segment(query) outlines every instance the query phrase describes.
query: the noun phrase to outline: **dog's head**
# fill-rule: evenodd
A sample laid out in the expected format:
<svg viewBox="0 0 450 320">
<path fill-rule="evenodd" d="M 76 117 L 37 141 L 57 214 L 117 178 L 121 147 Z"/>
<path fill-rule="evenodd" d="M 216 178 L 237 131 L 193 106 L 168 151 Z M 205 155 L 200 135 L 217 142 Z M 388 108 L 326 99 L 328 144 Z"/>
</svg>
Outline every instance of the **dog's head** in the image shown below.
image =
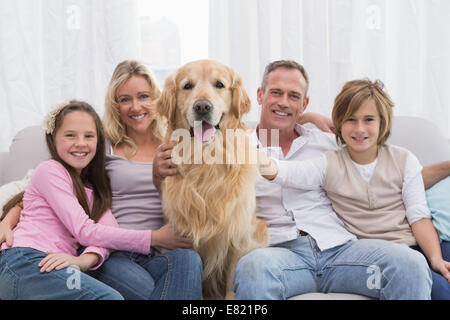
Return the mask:
<svg viewBox="0 0 450 320">
<path fill-rule="evenodd" d="M 159 114 L 167 118 L 168 122 L 168 133 L 180 128 L 190 130 L 195 137 L 204 143 L 212 142 L 215 132 L 219 129 L 243 129 L 242 115 L 250 111 L 251 103 L 242 86 L 242 79 L 234 70 L 216 61 L 210 60 L 201 60 L 188 63 L 180 68 L 172 75 L 166 78 L 163 91 L 156 104 L 156 109 Z"/>
</svg>

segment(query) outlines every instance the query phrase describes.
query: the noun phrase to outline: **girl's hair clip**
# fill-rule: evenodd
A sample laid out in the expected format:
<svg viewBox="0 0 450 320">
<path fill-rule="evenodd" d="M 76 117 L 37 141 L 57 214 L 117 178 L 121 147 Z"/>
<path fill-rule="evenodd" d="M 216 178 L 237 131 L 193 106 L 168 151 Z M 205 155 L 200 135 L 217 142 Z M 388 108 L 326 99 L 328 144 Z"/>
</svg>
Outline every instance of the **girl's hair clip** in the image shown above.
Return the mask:
<svg viewBox="0 0 450 320">
<path fill-rule="evenodd" d="M 44 120 L 43 129 L 45 129 L 46 133 L 47 134 L 51 135 L 54 133 L 55 127 L 56 118 L 61 111 L 70 103 L 68 102 L 63 102 L 58 104 L 47 114 L 47 115 Z"/>
</svg>

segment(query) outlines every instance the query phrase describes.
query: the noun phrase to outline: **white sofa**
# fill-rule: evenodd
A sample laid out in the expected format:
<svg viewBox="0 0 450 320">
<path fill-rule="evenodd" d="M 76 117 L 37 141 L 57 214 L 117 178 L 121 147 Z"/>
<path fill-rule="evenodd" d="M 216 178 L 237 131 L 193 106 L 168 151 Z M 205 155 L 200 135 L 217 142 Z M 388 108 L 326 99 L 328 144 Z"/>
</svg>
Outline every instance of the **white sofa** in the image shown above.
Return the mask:
<svg viewBox="0 0 450 320">
<path fill-rule="evenodd" d="M 395 118 L 391 137 L 388 143 L 399 145 L 409 149 L 417 156 L 423 166 L 429 165 L 444 161 L 450 160 L 450 145 L 448 141 L 434 124 L 427 120 L 414 117 L 401 116 Z M 22 179 L 29 169 L 33 168 L 40 162 L 49 158 L 49 155 L 45 144 L 44 131 L 40 126 L 32 126 L 24 129 L 16 135 L 11 144 L 9 152 L 0 152 L 0 186 L 11 181 Z M 355 299 L 370 299 L 363 296 L 350 294 L 336 293 L 323 294 L 321 293 L 311 293 L 294 297 L 291 299 L 301 300 L 322 299 L 342 300 Z"/>
</svg>

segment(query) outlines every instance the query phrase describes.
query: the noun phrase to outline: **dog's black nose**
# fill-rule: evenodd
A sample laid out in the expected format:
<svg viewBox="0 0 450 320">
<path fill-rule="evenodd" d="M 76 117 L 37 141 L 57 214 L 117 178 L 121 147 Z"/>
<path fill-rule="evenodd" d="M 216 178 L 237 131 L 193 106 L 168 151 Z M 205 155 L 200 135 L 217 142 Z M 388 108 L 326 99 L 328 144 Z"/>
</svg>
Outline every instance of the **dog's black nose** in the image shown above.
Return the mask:
<svg viewBox="0 0 450 320">
<path fill-rule="evenodd" d="M 195 102 L 193 107 L 195 112 L 202 115 L 206 114 L 211 111 L 213 107 L 212 103 L 208 100 L 202 99 L 204 100 L 198 100 Z"/>
</svg>

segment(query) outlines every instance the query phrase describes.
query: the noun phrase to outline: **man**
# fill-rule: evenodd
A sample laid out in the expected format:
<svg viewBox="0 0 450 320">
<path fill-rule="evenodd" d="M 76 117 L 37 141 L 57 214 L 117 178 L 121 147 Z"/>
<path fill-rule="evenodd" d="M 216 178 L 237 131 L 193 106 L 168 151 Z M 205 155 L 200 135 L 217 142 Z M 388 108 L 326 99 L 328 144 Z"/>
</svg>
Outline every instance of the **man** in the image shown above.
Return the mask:
<svg viewBox="0 0 450 320">
<path fill-rule="evenodd" d="M 405 246 L 381 240 L 356 240 L 355 236 L 347 231 L 334 212 L 328 198 L 320 188 L 313 190 L 295 190 L 281 187 L 262 180 L 256 184 L 257 204 L 257 214 L 268 222 L 271 239 L 271 247 L 256 250 L 243 257 L 238 264 L 235 274 L 235 288 L 236 299 L 284 299 L 297 295 L 310 292 L 342 292 L 359 294 L 381 299 L 429 299 L 431 287 L 430 273 L 425 258 L 419 253 Z M 254 135 L 260 134 L 264 130 L 268 130 L 268 137 L 271 129 L 279 129 L 279 147 L 261 144 L 261 148 L 268 147 L 271 157 L 287 160 L 303 160 L 316 157 L 327 150 L 336 148 L 335 137 L 316 130 L 309 130 L 296 123 L 298 118 L 305 110 L 309 102 L 307 94 L 308 86 L 308 77 L 303 67 L 293 61 L 277 61 L 267 65 L 261 86 L 258 90 L 258 102 L 262 108 L 260 123 Z"/>
<path fill-rule="evenodd" d="M 234 290 L 236 299 L 285 299 L 297 295 L 312 292 L 341 292 L 359 294 L 381 299 L 429 299 L 431 290 L 430 272 L 425 259 L 421 254 L 405 246 L 381 240 L 357 240 L 355 236 L 347 231 L 334 212 L 326 194 L 319 189 L 313 190 L 295 190 L 281 187 L 261 179 L 256 183 L 257 205 L 257 215 L 268 222 L 271 247 L 255 250 L 241 258 L 236 268 Z M 318 130 L 309 130 L 297 123 L 298 118 L 303 114 L 309 102 L 307 94 L 308 86 L 308 77 L 303 67 L 294 61 L 276 61 L 266 67 L 261 87 L 258 91 L 258 102 L 262 108 L 260 123 L 253 137 L 260 150 L 266 148 L 272 157 L 287 160 L 303 160 L 316 157 L 326 151 L 337 147 L 334 136 Z M 158 181 L 168 175 L 176 173 L 170 161 L 170 149 L 164 146 L 160 146 L 154 165 L 154 181 Z M 272 129 L 278 129 L 279 144 L 275 146 L 270 145 Z"/>
</svg>

